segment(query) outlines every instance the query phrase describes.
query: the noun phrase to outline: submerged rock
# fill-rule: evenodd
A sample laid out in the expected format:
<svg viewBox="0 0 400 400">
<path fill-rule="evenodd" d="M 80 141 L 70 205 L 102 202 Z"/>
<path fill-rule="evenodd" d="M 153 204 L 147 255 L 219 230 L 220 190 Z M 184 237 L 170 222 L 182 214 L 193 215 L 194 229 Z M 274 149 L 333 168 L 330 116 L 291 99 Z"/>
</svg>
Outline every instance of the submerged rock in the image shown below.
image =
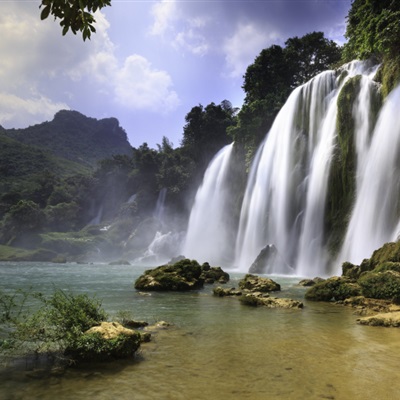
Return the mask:
<svg viewBox="0 0 400 400">
<path fill-rule="evenodd" d="M 263 292 L 280 291 L 281 289 L 280 285 L 271 279 L 269 278 L 265 278 L 250 274 L 246 274 L 244 278 L 238 282 L 241 289 L 245 289 L 254 292 Z"/>
</svg>

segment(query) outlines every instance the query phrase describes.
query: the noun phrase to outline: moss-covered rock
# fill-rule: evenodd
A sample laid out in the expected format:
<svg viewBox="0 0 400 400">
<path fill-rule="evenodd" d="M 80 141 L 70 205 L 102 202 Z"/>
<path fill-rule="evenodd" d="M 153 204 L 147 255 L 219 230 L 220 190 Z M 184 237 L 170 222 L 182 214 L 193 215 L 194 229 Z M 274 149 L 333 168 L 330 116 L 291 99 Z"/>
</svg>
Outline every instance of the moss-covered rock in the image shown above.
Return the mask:
<svg viewBox="0 0 400 400">
<path fill-rule="evenodd" d="M 388 312 L 390 313 L 385 313 L 377 314 L 372 316 L 364 317 L 357 319 L 357 323 L 364 325 L 376 326 L 393 327 L 400 327 L 400 312 Z"/>
<path fill-rule="evenodd" d="M 400 273 L 395 271 L 387 270 L 388 271 L 379 272 L 371 271 L 363 273 L 359 278 L 358 282 L 362 290 L 362 294 L 366 297 L 380 299 L 384 299 L 391 300 L 398 303 L 400 302 Z"/>
<path fill-rule="evenodd" d="M 203 271 L 198 262 L 194 260 L 184 259 L 172 265 L 166 265 L 160 266 L 154 269 L 148 270 L 136 280 L 134 287 L 139 290 L 150 291 L 182 291 L 200 289 L 204 286 L 204 279 L 200 277 Z"/>
<path fill-rule="evenodd" d="M 232 296 L 238 296 L 242 295 L 242 291 L 238 290 L 237 291 L 234 287 L 232 288 L 223 288 L 219 286 L 213 289 L 213 293 L 214 295 L 219 297 Z"/>
<path fill-rule="evenodd" d="M 350 297 L 357 296 L 361 295 L 361 289 L 359 285 L 355 282 L 346 277 L 332 277 L 322 282 L 320 282 L 311 287 L 305 294 L 305 298 L 308 300 L 321 301 L 334 301 L 343 300 Z"/>
<path fill-rule="evenodd" d="M 338 109 L 336 125 L 337 129 L 337 144 L 334 151 L 329 178 L 326 213 L 326 231 L 330 232 L 329 247 L 332 253 L 336 253 L 339 249 L 343 239 L 343 232 L 345 232 L 348 222 L 348 216 L 354 199 L 355 189 L 356 155 L 355 151 L 353 107 L 355 101 L 360 90 L 360 85 L 361 75 L 349 79 L 344 85 L 341 90 L 337 101 Z"/>
<path fill-rule="evenodd" d="M 256 307 L 257 306 L 265 306 L 269 308 L 278 308 L 295 309 L 299 309 L 303 308 L 303 303 L 297 300 L 287 298 L 283 298 L 271 297 L 263 293 L 257 292 L 259 293 L 251 293 L 243 294 L 239 299 L 240 303 L 244 305 Z"/>
<path fill-rule="evenodd" d="M 308 287 L 314 286 L 317 283 L 324 281 L 324 279 L 319 277 L 316 277 L 312 279 L 302 279 L 298 284 L 299 286 Z"/>
<path fill-rule="evenodd" d="M 348 277 L 348 278 L 356 280 L 360 275 L 361 271 L 360 267 L 349 262 L 344 262 L 342 265 L 342 276 Z"/>
<path fill-rule="evenodd" d="M 100 326 L 92 327 L 78 338 L 66 349 L 65 354 L 77 361 L 103 361 L 111 359 L 116 359 L 132 357 L 139 348 L 142 341 L 142 335 L 138 332 L 125 328 L 117 322 L 102 322 Z"/>
<path fill-rule="evenodd" d="M 202 272 L 200 277 L 203 279 L 206 284 L 211 284 L 215 282 L 223 283 L 227 283 L 228 282 L 230 278 L 229 274 L 223 271 L 221 267 L 212 267 L 206 262 L 201 266 Z"/>
<path fill-rule="evenodd" d="M 254 292 L 263 292 L 280 291 L 281 289 L 280 285 L 271 279 L 267 278 L 260 277 L 252 274 L 246 274 L 244 278 L 239 281 L 239 288 L 247 290 Z"/>
</svg>

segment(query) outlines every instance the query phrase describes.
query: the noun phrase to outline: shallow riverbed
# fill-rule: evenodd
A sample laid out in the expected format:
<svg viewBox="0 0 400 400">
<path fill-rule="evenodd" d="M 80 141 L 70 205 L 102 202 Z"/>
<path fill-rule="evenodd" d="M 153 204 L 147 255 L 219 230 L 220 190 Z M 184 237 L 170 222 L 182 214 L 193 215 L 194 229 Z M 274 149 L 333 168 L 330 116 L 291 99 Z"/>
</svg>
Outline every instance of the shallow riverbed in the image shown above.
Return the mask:
<svg viewBox="0 0 400 400">
<path fill-rule="evenodd" d="M 120 311 L 130 311 L 134 318 L 152 323 L 163 319 L 174 325 L 155 334 L 151 343 L 143 344 L 140 354 L 132 361 L 123 361 L 71 369 L 60 375 L 43 375 L 34 371 L 36 367 L 34 362 L 26 362 L 23 367 L 3 370 L 0 377 L 0 398 L 5 399 L 138 399 L 269 399 L 273 400 L 308 399 L 378 399 L 382 400 L 398 398 L 400 387 L 398 368 L 400 364 L 400 330 L 396 329 L 358 326 L 353 310 L 340 306 L 321 303 L 305 302 L 304 310 L 287 310 L 245 307 L 234 298 L 219 298 L 212 296 L 212 286 L 207 286 L 204 290 L 187 293 L 153 293 L 149 296 L 141 296 L 133 287 L 133 282 L 144 271 L 143 267 L 123 266 L 33 263 L 0 263 L 0 290 L 11 291 L 20 288 L 49 293 L 56 287 L 97 296 L 111 316 Z M 302 299 L 305 289 L 295 286 L 300 278 L 272 277 L 283 286 L 279 296 Z M 231 273 L 230 286 L 237 286 L 237 282 L 244 274 Z"/>
</svg>

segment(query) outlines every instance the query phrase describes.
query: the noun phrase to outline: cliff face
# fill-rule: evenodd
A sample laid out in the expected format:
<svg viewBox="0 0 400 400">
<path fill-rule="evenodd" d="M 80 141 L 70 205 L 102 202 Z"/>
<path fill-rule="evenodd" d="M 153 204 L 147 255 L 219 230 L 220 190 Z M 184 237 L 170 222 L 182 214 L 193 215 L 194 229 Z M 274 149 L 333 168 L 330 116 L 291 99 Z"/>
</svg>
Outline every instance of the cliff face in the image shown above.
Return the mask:
<svg viewBox="0 0 400 400">
<path fill-rule="evenodd" d="M 56 156 L 88 166 L 95 167 L 98 161 L 118 154 L 131 155 L 132 149 L 128 141 L 126 133 L 120 126 L 118 120 L 114 118 L 108 118 L 99 120 L 87 117 L 80 113 L 75 111 L 62 110 L 57 113 L 52 121 L 46 122 L 23 129 L 12 129 L 0 131 L 2 135 L 15 140 L 23 144 L 32 145 L 49 152 Z"/>
</svg>

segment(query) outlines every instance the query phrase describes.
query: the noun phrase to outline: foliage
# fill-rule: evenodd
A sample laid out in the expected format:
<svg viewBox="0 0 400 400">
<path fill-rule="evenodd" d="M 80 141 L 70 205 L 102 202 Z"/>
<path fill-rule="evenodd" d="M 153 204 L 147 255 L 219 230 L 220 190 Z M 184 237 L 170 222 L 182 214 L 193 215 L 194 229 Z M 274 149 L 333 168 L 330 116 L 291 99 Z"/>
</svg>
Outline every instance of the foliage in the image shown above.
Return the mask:
<svg viewBox="0 0 400 400">
<path fill-rule="evenodd" d="M 186 123 L 183 130 L 182 150 L 187 158 L 194 161 L 197 174 L 202 175 L 205 169 L 212 158 L 221 148 L 231 142 L 227 134 L 227 129 L 234 124 L 236 111 L 229 101 L 225 100 L 218 105 L 211 103 L 204 108 L 201 104 L 192 108 L 185 118 Z"/>
<path fill-rule="evenodd" d="M 89 298 L 86 294 L 74 295 L 56 288 L 52 296 L 46 298 L 40 293 L 33 293 L 18 291 L 14 294 L 0 293 L 1 321 L 3 327 L 7 327 L 6 349 L 2 345 L 2 350 L 16 349 L 17 351 L 23 349 L 28 352 L 33 351 L 51 351 L 55 350 L 63 352 L 67 347 L 72 346 L 80 339 L 83 333 L 91 327 L 99 324 L 108 317 L 101 307 L 101 303 L 97 299 Z M 37 301 L 39 305 L 38 310 L 32 313 L 25 306 L 28 299 Z"/>
<path fill-rule="evenodd" d="M 349 61 L 356 58 L 366 59 L 372 56 L 397 56 L 400 51 L 400 28 L 399 24 L 400 14 L 400 3 L 396 0 L 353 0 L 347 19 L 347 24 L 345 36 L 349 40 L 344 46 L 343 56 L 345 61 Z"/>
<path fill-rule="evenodd" d="M 62 34 L 65 35 L 69 29 L 75 34 L 80 30 L 82 33 L 83 40 L 90 39 L 91 33 L 96 31 L 94 24 L 96 22 L 93 14 L 98 10 L 111 5 L 111 0 L 71 0 L 67 1 L 63 0 L 42 0 L 40 7 L 42 10 L 40 16 L 42 20 L 46 19 L 50 15 L 54 16 L 54 20 L 59 19 L 62 30 Z"/>
<path fill-rule="evenodd" d="M 80 360 L 101 361 L 114 358 L 117 359 L 131 357 L 139 347 L 141 342 L 141 336 L 139 332 L 132 336 L 126 335 L 120 335 L 114 338 L 108 339 L 105 340 L 99 333 L 87 333 L 79 336 L 66 350 L 67 355 L 75 360 Z"/>
<path fill-rule="evenodd" d="M 312 32 L 300 38 L 296 37 L 288 39 L 285 43 L 285 47 L 274 45 L 261 51 L 253 63 L 248 67 L 244 76 L 243 88 L 246 94 L 244 104 L 238 115 L 237 124 L 228 131 L 236 143 L 240 143 L 244 147 L 247 154 L 247 165 L 253 156 L 254 152 L 270 128 L 277 114 L 292 90 L 297 86 L 304 83 L 312 77 L 325 70 L 340 60 L 341 53 L 336 43 L 325 38 L 322 32 Z"/>
<path fill-rule="evenodd" d="M 309 288 L 305 294 L 305 298 L 308 300 L 321 301 L 343 300 L 347 298 L 360 295 L 361 291 L 359 286 L 351 280 L 345 277 L 334 277 L 317 283 L 313 286 Z"/>
<path fill-rule="evenodd" d="M 358 282 L 362 289 L 362 294 L 366 297 L 381 299 L 393 300 L 398 303 L 400 299 L 400 273 L 390 270 L 385 271 L 381 272 L 372 271 L 363 273 L 359 278 Z"/>
</svg>

